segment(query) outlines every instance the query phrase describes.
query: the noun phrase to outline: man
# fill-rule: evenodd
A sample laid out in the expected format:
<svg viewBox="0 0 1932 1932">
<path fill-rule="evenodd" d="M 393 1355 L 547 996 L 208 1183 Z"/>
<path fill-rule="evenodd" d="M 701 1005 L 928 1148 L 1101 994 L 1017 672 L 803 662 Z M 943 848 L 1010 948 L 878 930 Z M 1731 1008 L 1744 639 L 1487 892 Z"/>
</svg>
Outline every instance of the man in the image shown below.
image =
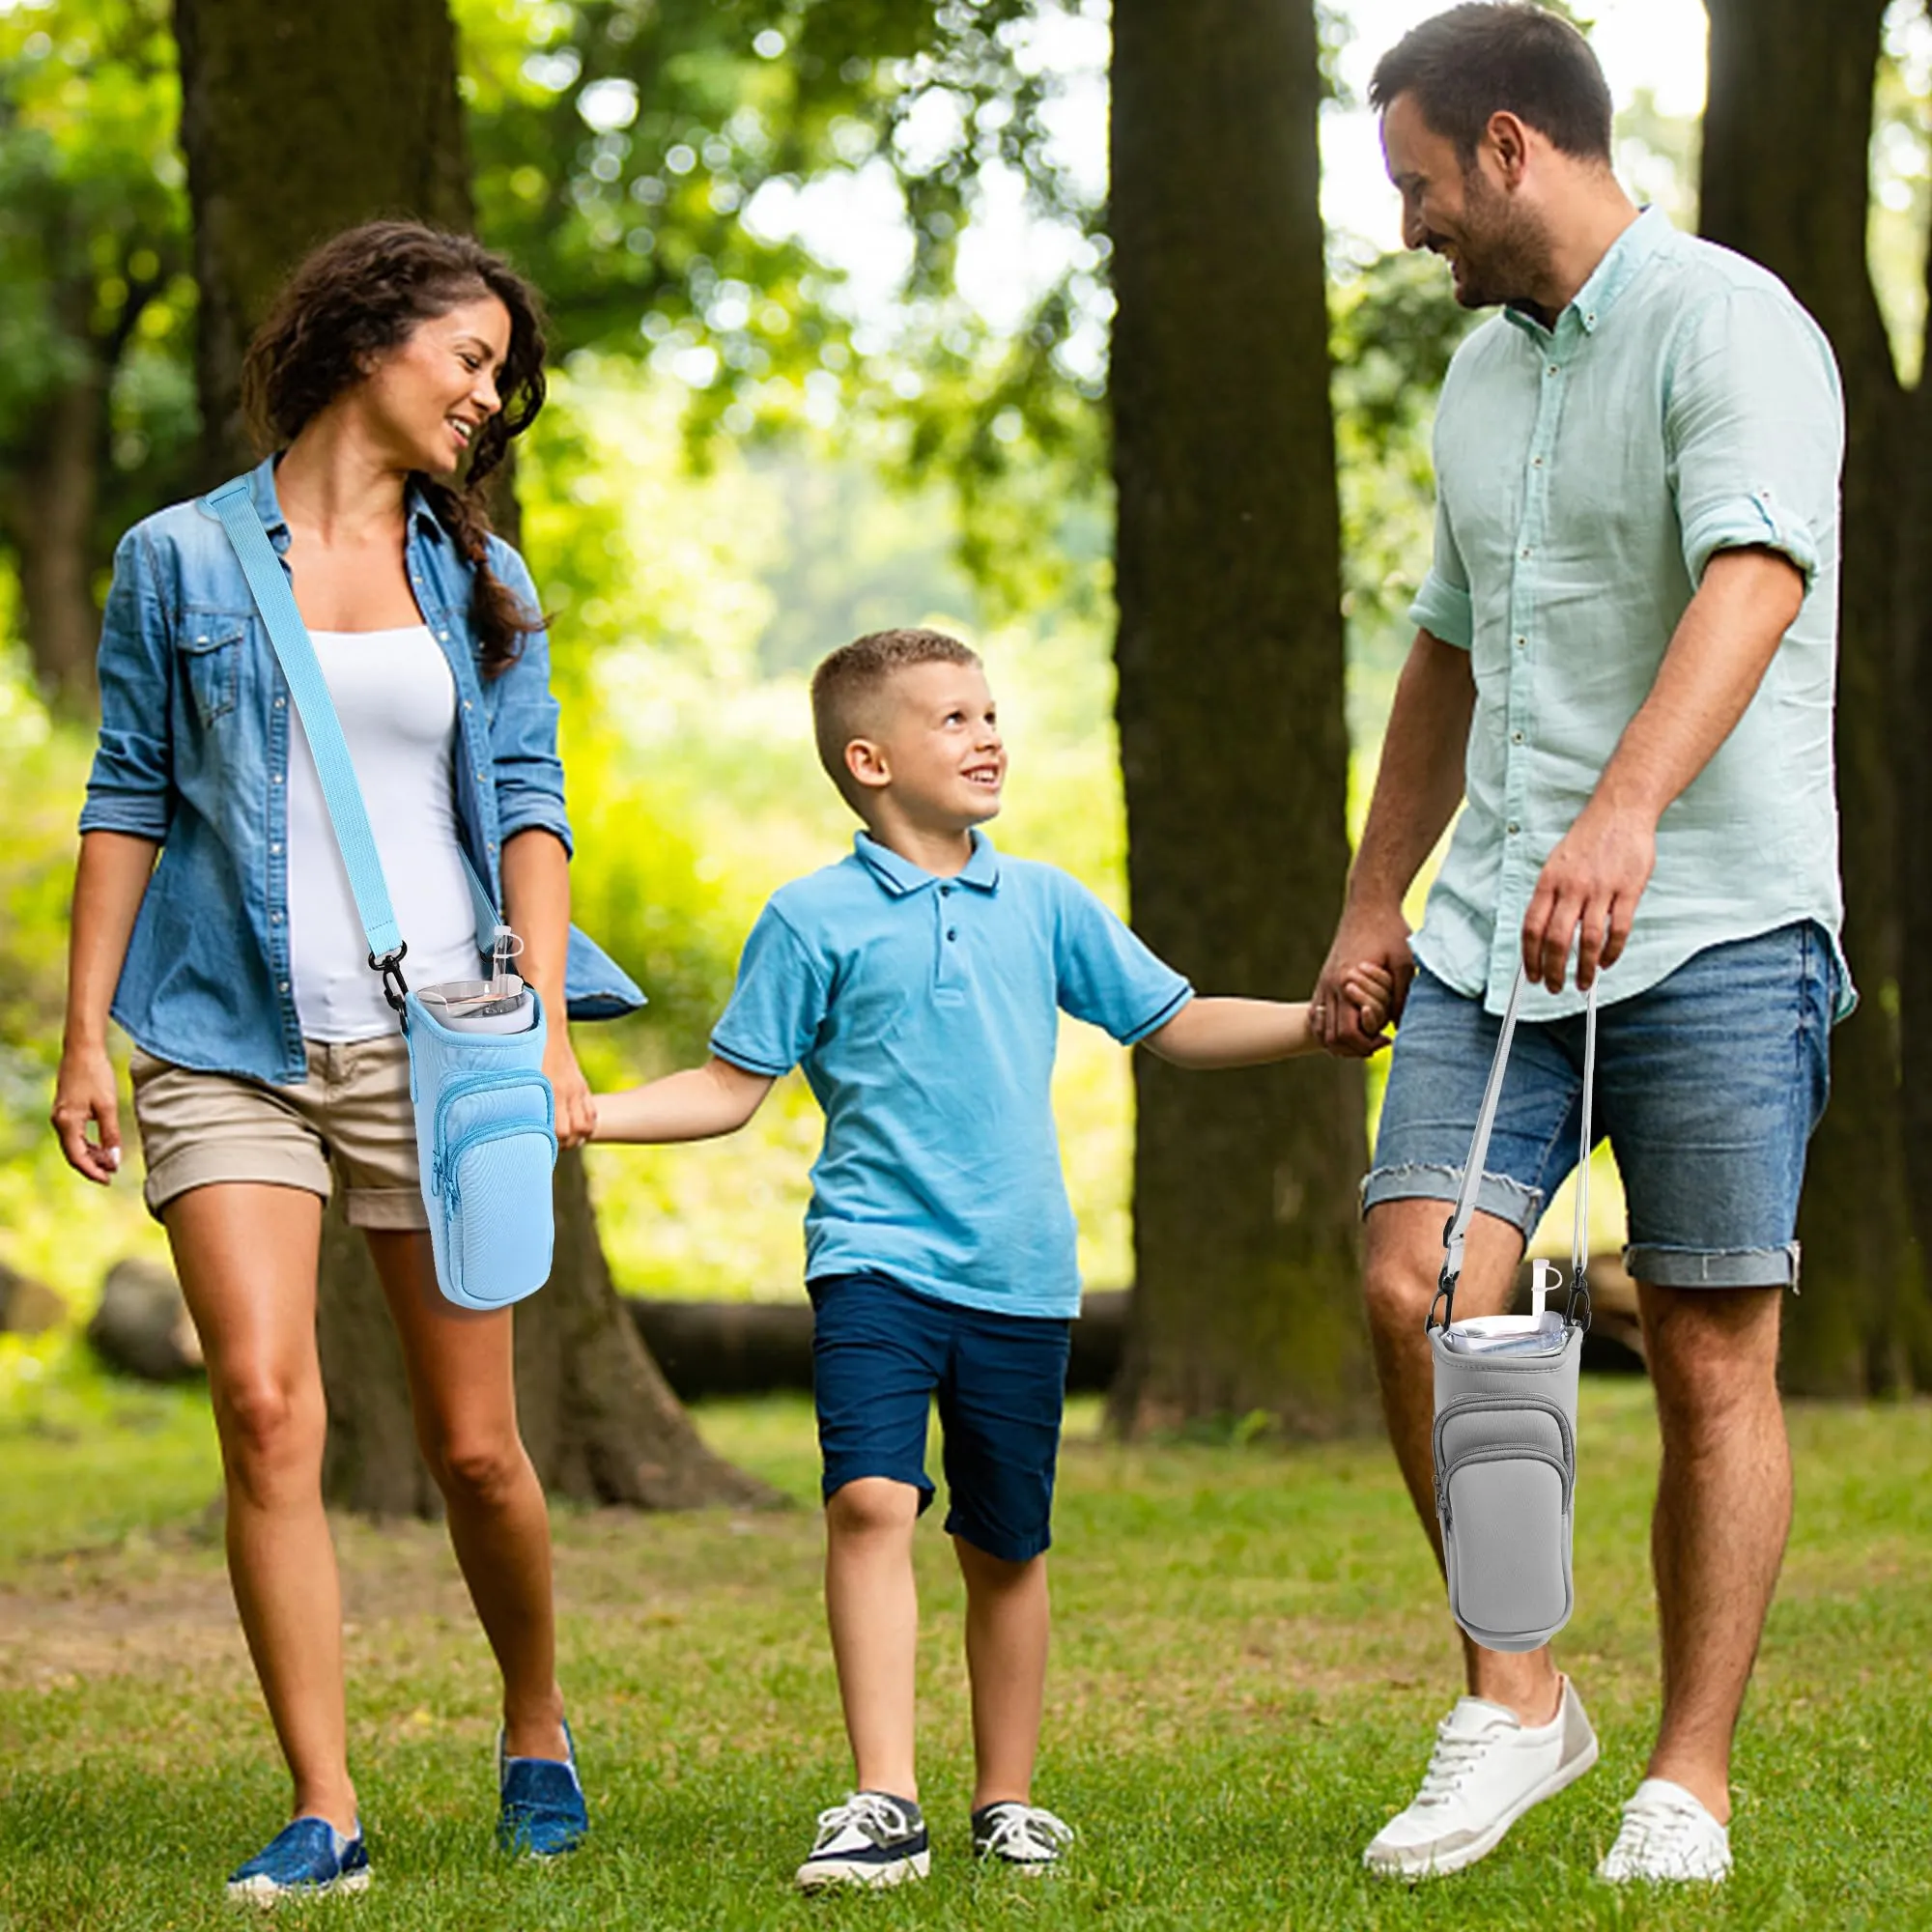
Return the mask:
<svg viewBox="0 0 1932 1932">
<path fill-rule="evenodd" d="M 1652 1537 L 1663 1662 L 1663 1720 L 1649 1766 L 1598 1874 L 1605 1880 L 1720 1880 L 1730 1868 L 1728 1752 L 1790 1522 L 1790 1464 L 1775 1379 L 1780 1292 L 1796 1285 L 1795 1215 L 1805 1144 L 1825 1099 L 1829 1027 L 1854 998 L 1842 965 L 1832 745 L 1841 404 L 1825 337 L 1772 275 L 1632 206 L 1612 175 L 1609 93 L 1586 42 L 1566 22 L 1520 0 L 1459 6 L 1418 27 L 1382 60 L 1371 86 L 1408 243 L 1445 256 L 1463 306 L 1504 305 L 1457 354 L 1437 413 L 1437 538 L 1343 918 L 1314 1000 L 1324 1043 L 1346 1055 L 1372 1048 L 1339 988 L 1348 964 L 1381 961 L 1410 982 L 1365 1203 L 1368 1308 L 1387 1422 L 1418 1513 L 1434 1540 L 1432 1374 L 1423 1327 L 1503 1008 L 1520 965 L 1531 980 L 1468 1245 L 1458 1316 L 1501 1311 L 1524 1242 L 1575 1156 L 1581 1078 L 1583 991 L 1602 980 L 1597 1107 L 1627 1185 L 1630 1247 L 1664 1450 Z M 1454 1870 L 1488 1854 L 1521 1813 L 1588 1771 L 1598 1747 L 1577 1693 L 1545 1650 L 1507 1656 L 1465 1643 L 1468 1692 L 1444 1721 L 1419 1794 L 1367 1847 L 1371 1869 L 1410 1878 Z M 1464 800 L 1411 954 L 1403 894 Z"/>
</svg>

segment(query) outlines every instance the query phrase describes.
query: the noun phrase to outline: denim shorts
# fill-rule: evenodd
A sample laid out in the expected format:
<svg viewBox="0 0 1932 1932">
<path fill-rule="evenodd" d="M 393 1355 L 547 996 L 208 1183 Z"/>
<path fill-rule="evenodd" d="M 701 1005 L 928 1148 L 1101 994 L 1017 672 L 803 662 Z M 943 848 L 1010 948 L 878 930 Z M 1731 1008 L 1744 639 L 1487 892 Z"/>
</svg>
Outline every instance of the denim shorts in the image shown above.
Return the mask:
<svg viewBox="0 0 1932 1932">
<path fill-rule="evenodd" d="M 1836 967 L 1829 936 L 1809 921 L 1704 950 L 1646 991 L 1600 1006 L 1594 1123 L 1612 1145 L 1630 1211 L 1626 1266 L 1634 1279 L 1670 1288 L 1795 1287 L 1798 1278 L 1797 1211 L 1807 1143 L 1826 1103 Z M 1419 970 L 1400 1021 L 1372 1169 L 1362 1186 L 1364 1209 L 1399 1199 L 1455 1200 L 1501 1024 L 1481 1004 Z M 1578 1154 L 1585 1022 L 1581 1014 L 1518 1028 L 1476 1205 L 1529 1236 Z"/>
<path fill-rule="evenodd" d="M 923 1513 L 934 1494 L 924 1467 L 929 1407 L 937 1398 L 943 1433 L 943 1464 L 951 1502 L 944 1529 L 998 1559 L 1023 1563 L 1049 1548 L 1051 1513 L 1071 1327 L 1066 1320 L 1002 1315 L 939 1301 L 878 1274 L 847 1274 L 817 1278 L 807 1285 L 814 1307 L 813 1376 L 826 1500 L 854 1479 L 877 1476 L 915 1487 Z"/>
</svg>

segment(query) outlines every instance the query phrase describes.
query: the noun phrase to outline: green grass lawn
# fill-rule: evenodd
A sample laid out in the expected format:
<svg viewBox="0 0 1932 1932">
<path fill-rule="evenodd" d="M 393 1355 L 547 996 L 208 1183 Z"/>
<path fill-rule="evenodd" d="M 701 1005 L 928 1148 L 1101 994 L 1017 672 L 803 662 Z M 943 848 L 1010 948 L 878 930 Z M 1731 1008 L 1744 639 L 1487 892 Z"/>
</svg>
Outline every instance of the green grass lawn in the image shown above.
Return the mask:
<svg viewBox="0 0 1932 1932">
<path fill-rule="evenodd" d="M 281 1923 L 409 1928 L 918 1926 L 1200 1928 L 1932 1925 L 1932 1827 L 1926 1819 L 1932 1543 L 1923 1526 L 1932 1409 L 1795 1409 L 1799 1523 L 1739 1746 L 1736 1878 L 1719 1893 L 1666 1899 L 1610 1894 L 1589 1876 L 1639 1771 L 1657 1709 L 1644 1533 L 1656 1452 L 1646 1386 L 1604 1381 L 1584 1389 L 1577 1613 L 1562 1648 L 1605 1744 L 1601 1769 L 1532 1817 L 1472 1872 L 1413 1890 L 1368 1880 L 1359 1847 L 1409 1795 L 1455 1686 L 1439 1589 L 1383 1446 L 1107 1446 L 1092 1406 L 1077 1406 L 1064 1462 L 1055 1567 L 1059 1626 L 1038 1796 L 1082 1831 L 1071 1868 L 1045 1886 L 975 1875 L 965 1850 L 968 1752 L 958 1585 L 935 1520 L 922 1531 L 923 1799 L 937 1837 L 930 1883 L 900 1894 L 803 1902 L 786 1888 L 818 1808 L 843 1795 L 847 1771 L 817 1597 L 818 1530 L 810 1410 L 801 1400 L 717 1406 L 700 1417 L 715 1443 L 799 1500 L 789 1513 L 662 1519 L 557 1513 L 565 1678 L 596 1817 L 593 1845 L 554 1870 L 504 1864 L 491 1851 L 492 1670 L 439 1532 L 424 1526 L 338 1525 L 350 1606 L 351 1734 L 378 1878 L 369 1895 L 282 1909 Z M 182 1396 L 79 1398 L 0 1413 L 0 1926 L 62 1931 L 233 1925 L 218 1881 L 279 1823 L 285 1789 L 204 1521 L 216 1468 L 203 1406 Z"/>
</svg>

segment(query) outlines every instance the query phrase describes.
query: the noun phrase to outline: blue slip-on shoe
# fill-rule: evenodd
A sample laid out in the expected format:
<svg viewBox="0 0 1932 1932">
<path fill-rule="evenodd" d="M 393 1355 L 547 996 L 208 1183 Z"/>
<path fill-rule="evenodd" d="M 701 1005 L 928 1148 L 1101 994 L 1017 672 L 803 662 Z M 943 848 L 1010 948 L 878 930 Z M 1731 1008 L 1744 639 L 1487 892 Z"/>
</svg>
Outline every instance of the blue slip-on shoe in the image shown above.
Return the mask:
<svg viewBox="0 0 1932 1932">
<path fill-rule="evenodd" d="M 346 1837 L 323 1818 L 304 1816 L 293 1821 L 262 1851 L 238 1868 L 227 1881 L 227 1897 L 238 1903 L 270 1906 L 285 1896 L 330 1892 L 353 1893 L 367 1889 L 371 1880 L 368 1856 L 359 1823 L 353 1836 Z"/>
<path fill-rule="evenodd" d="M 497 1834 L 499 1848 L 507 1853 L 548 1859 L 575 1850 L 589 1833 L 587 1806 L 576 1762 L 574 1738 L 566 1721 L 563 1726 L 568 1755 L 565 1760 L 505 1756 L 503 1732 L 498 1731 L 497 1759 L 500 1804 Z"/>
</svg>

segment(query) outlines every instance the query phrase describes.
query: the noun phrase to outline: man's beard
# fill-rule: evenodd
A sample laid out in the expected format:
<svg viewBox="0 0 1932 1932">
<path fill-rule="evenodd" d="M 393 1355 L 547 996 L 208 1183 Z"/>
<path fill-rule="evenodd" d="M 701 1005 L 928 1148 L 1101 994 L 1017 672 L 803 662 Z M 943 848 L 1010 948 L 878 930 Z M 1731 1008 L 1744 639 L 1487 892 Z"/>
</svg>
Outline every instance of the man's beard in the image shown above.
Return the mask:
<svg viewBox="0 0 1932 1932">
<path fill-rule="evenodd" d="M 1493 187 L 1480 170 L 1472 166 L 1464 176 L 1463 239 L 1452 246 L 1462 273 L 1452 280 L 1458 304 L 1469 309 L 1531 301 L 1531 291 L 1545 278 L 1551 251 L 1543 225 L 1520 211 L 1511 198 Z"/>
</svg>

